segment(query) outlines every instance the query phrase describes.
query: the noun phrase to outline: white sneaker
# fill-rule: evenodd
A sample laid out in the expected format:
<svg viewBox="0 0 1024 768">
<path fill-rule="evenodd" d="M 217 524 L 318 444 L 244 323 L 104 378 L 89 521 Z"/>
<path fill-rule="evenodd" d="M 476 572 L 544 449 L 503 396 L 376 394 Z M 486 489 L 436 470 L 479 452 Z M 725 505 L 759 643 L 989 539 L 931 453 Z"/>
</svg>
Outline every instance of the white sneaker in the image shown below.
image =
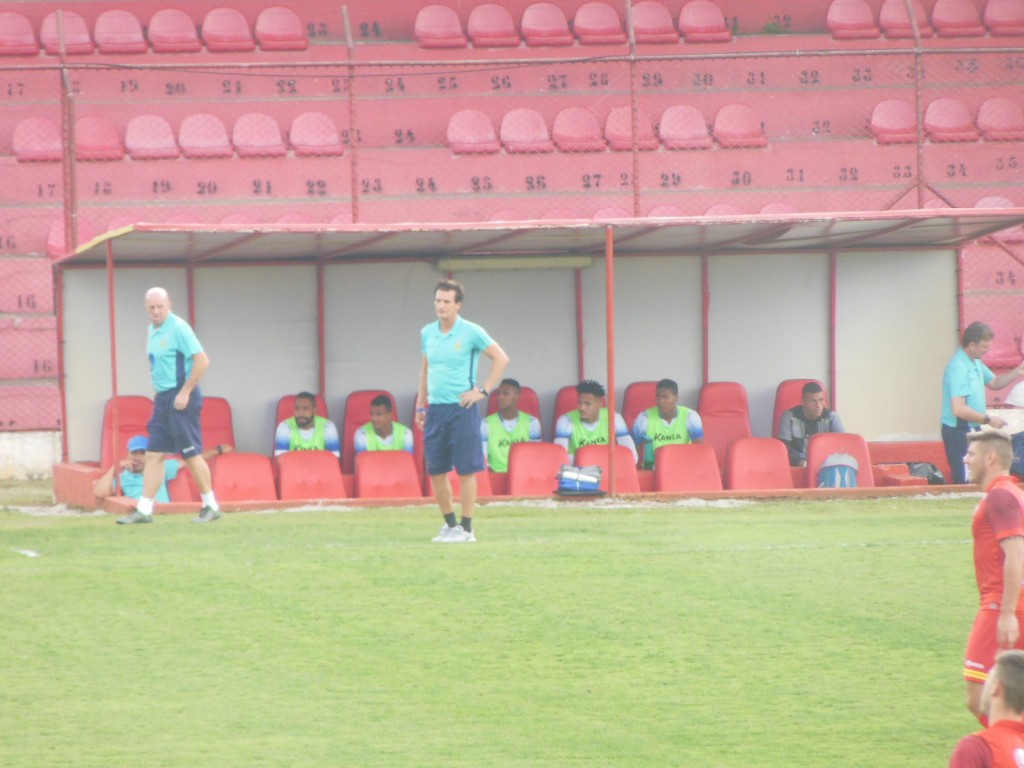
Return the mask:
<svg viewBox="0 0 1024 768">
<path fill-rule="evenodd" d="M 442 526 L 439 532 L 432 540 L 433 542 L 442 543 L 449 541 L 452 532 L 454 532 L 458 526 L 452 527 L 448 526 L 445 522 Z"/>
<path fill-rule="evenodd" d="M 466 531 L 459 525 L 450 528 L 446 523 L 442 528 L 438 535 L 432 539 L 433 542 L 442 543 L 467 543 L 476 541 L 474 534 Z"/>
</svg>

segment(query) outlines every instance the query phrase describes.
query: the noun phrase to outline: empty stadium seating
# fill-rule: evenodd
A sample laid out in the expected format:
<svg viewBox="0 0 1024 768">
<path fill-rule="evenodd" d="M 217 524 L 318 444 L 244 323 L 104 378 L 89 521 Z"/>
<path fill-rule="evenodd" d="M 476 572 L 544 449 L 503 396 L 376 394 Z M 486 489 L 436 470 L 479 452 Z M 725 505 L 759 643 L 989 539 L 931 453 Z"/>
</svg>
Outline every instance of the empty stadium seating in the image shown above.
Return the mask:
<svg viewBox="0 0 1024 768">
<path fill-rule="evenodd" d="M 31 24 L 23 14 L 5 11 L 0 13 L 0 56 L 36 56 L 39 52 L 39 45 Z"/>
<path fill-rule="evenodd" d="M 93 36 L 100 53 L 105 54 L 139 54 L 144 53 L 149 49 L 144 36 L 141 23 L 130 11 L 115 9 L 101 12 L 95 22 Z"/>
<path fill-rule="evenodd" d="M 983 22 L 993 36 L 1017 36 L 1024 35 L 1024 5 L 1018 0 L 989 0 L 985 5 Z"/>
<path fill-rule="evenodd" d="M 637 469 L 632 453 L 629 448 L 619 445 L 615 445 L 615 494 L 629 494 L 641 492 Z M 574 456 L 574 462 L 576 466 L 600 466 L 602 471 L 601 489 L 610 493 L 612 488 L 611 481 L 609 446 L 590 445 L 579 448 Z"/>
<path fill-rule="evenodd" d="M 110 119 L 104 116 L 97 115 L 80 117 L 76 120 L 75 129 L 75 137 L 76 159 L 91 161 L 119 160 L 124 158 L 124 146 L 116 124 Z"/>
<path fill-rule="evenodd" d="M 0 259 L 0 312 L 16 314 L 52 314 L 54 309 L 53 294 L 52 268 L 48 260 L 37 258 Z"/>
<path fill-rule="evenodd" d="M 714 119 L 713 130 L 714 139 L 722 148 L 758 148 L 767 146 L 768 142 L 760 118 L 755 110 L 746 104 L 731 104 L 723 107 L 717 112 Z"/>
<path fill-rule="evenodd" d="M 306 50 L 309 44 L 304 25 L 295 11 L 288 7 L 280 6 L 272 6 L 262 10 L 257 18 L 255 26 L 255 37 L 262 51 L 289 51 Z"/>
<path fill-rule="evenodd" d="M 867 443 L 861 435 L 850 433 L 821 433 L 810 436 L 808 441 L 807 476 L 808 487 L 817 487 L 818 475 L 824 461 L 834 454 L 847 454 L 856 460 L 858 468 L 857 487 L 870 488 L 875 486 L 873 470 Z"/>
<path fill-rule="evenodd" d="M 722 490 L 721 473 L 712 446 L 700 444 L 674 444 L 659 447 L 655 454 L 654 477 L 654 488 L 656 492 L 679 493 L 688 493 L 718 491 Z"/>
<path fill-rule="evenodd" d="M 153 403 L 151 398 L 147 396 L 121 395 L 108 399 L 105 405 L 101 427 L 100 456 L 100 465 L 104 468 L 113 466 L 127 455 L 127 443 L 130 438 L 138 434 L 146 435 L 148 422 L 152 414 Z"/>
<path fill-rule="evenodd" d="M 278 474 L 279 498 L 283 501 L 295 501 L 346 498 L 345 487 L 338 460 L 330 451 L 293 451 L 281 455 L 275 458 Z"/>
<path fill-rule="evenodd" d="M 262 454 L 236 452 L 226 453 L 217 457 L 215 464 L 211 469 L 213 491 L 219 503 L 255 501 L 272 501 L 278 498 L 275 484 L 272 464 L 269 457 Z"/>
<path fill-rule="evenodd" d="M 729 445 L 724 466 L 727 488 L 731 490 L 776 490 L 793 488 L 793 480 L 786 448 L 782 441 L 769 437 L 752 437 L 748 436 L 737 439 Z"/>
<path fill-rule="evenodd" d="M 933 31 L 928 19 L 928 15 L 919 0 L 909 0 L 913 10 L 913 18 L 907 10 L 907 0 L 884 0 L 879 12 L 879 24 L 886 37 L 894 39 L 913 38 L 915 34 L 915 25 L 918 37 L 927 38 L 933 36 Z"/>
<path fill-rule="evenodd" d="M 42 161 L 60 161 L 63 156 L 63 143 L 59 127 L 56 122 L 47 118 L 37 117 L 29 117 L 15 124 L 12 142 L 12 148 L 16 159 L 21 162 Z"/>
<path fill-rule="evenodd" d="M 159 115 L 144 114 L 133 117 L 126 127 L 125 146 L 129 156 L 134 160 L 161 159 L 174 159 L 181 155 L 172 128 L 166 119 Z"/>
<path fill-rule="evenodd" d="M 555 145 L 561 152 L 588 152 L 603 151 L 607 149 L 607 143 L 602 133 L 596 115 L 588 109 L 580 107 L 569 107 L 560 111 L 555 117 L 551 134 Z"/>
<path fill-rule="evenodd" d="M 776 390 L 773 409 L 772 436 L 778 435 L 783 412 L 802 403 L 802 389 L 808 383 L 813 382 L 819 384 L 824 389 L 822 382 L 815 379 L 787 379 L 779 383 Z M 828 395 L 826 390 L 825 406 L 828 407 Z"/>
<path fill-rule="evenodd" d="M 289 144 L 297 157 L 316 156 L 340 156 L 344 154 L 344 148 L 340 138 L 338 130 L 332 119 L 322 112 L 311 111 L 299 114 L 293 119 L 288 135 Z"/>
<path fill-rule="evenodd" d="M 949 98 L 940 98 L 929 103 L 926 109 L 924 117 L 924 127 L 929 139 L 933 142 L 955 142 L 976 141 L 979 137 L 979 133 L 968 110 L 964 104 L 957 99 Z"/>
<path fill-rule="evenodd" d="M 721 10 L 712 0 L 690 0 L 681 9 L 678 22 L 679 30 L 685 42 L 690 43 L 699 43 L 728 42 L 732 39 L 732 35 Z"/>
<path fill-rule="evenodd" d="M 710 149 L 713 145 L 704 116 L 695 107 L 688 105 L 675 105 L 665 110 L 658 125 L 658 134 L 662 142 L 667 149 Z"/>
<path fill-rule="evenodd" d="M 500 133 L 501 143 L 509 153 L 544 153 L 554 151 L 555 147 L 543 117 L 535 110 L 528 108 L 517 108 L 506 113 L 501 122 Z"/>
<path fill-rule="evenodd" d="M 726 451 L 729 444 L 740 438 L 752 436 L 747 395 L 745 388 L 737 382 L 707 382 L 701 389 L 698 401 L 697 410 L 701 417 L 705 435 L 705 443 L 713 447 L 720 466 L 726 466 Z"/>
<path fill-rule="evenodd" d="M 414 34 L 417 41 L 423 48 L 461 48 L 467 46 L 467 39 L 463 32 L 459 17 L 452 8 L 437 4 L 421 6 L 417 14 L 414 27 Z"/>
<path fill-rule="evenodd" d="M 604 130 L 605 137 L 612 150 L 621 151 L 632 151 L 635 147 L 640 150 L 648 151 L 657 149 L 659 145 L 650 117 L 644 110 L 638 110 L 636 117 L 636 134 L 634 138 L 633 123 L 633 112 L 629 106 L 619 106 L 611 109 L 606 118 Z"/>
<path fill-rule="evenodd" d="M 200 422 L 204 450 L 208 450 L 220 445 L 235 446 L 232 411 L 229 403 L 225 398 L 204 396 Z"/>
<path fill-rule="evenodd" d="M 208 50 L 212 52 L 247 52 L 252 51 L 257 47 L 250 28 L 244 16 L 234 8 L 222 7 L 213 9 L 207 13 L 201 26 L 201 36 Z"/>
<path fill-rule="evenodd" d="M 202 44 L 199 38 L 195 22 L 183 10 L 172 8 L 165 8 L 154 13 L 149 22 L 147 29 L 147 36 L 154 52 L 161 53 L 194 53 L 202 50 Z"/>
<path fill-rule="evenodd" d="M 898 99 L 886 99 L 879 102 L 873 109 L 870 120 L 870 129 L 871 133 L 879 144 L 908 143 L 913 143 L 917 141 L 917 121 L 915 109 L 911 103 Z"/>
<path fill-rule="evenodd" d="M 234 150 L 223 122 L 215 114 L 199 113 L 186 116 L 179 127 L 178 143 L 185 157 L 192 159 L 233 157 Z"/>
<path fill-rule="evenodd" d="M 556 476 L 561 466 L 569 464 L 565 447 L 551 443 L 537 442 L 513 444 L 510 449 L 507 479 L 507 493 L 512 496 L 550 496 L 555 490 L 557 485 Z"/>
<path fill-rule="evenodd" d="M 370 404 L 374 398 L 380 395 L 386 395 L 391 399 L 393 413 L 397 420 L 397 407 L 393 395 L 385 390 L 358 390 L 349 394 L 345 402 L 343 422 L 339 425 L 339 435 L 341 439 L 341 446 L 342 470 L 344 474 L 351 474 L 355 468 L 354 460 L 353 441 L 355 430 L 370 421 Z M 406 453 L 403 451 L 395 451 L 391 453 Z M 417 436 L 416 442 L 420 442 Z"/>
<path fill-rule="evenodd" d="M 279 127 L 276 121 L 268 115 L 260 113 L 247 113 L 240 116 L 235 123 L 232 134 L 232 142 L 239 157 L 245 158 L 256 157 L 282 157 L 288 153 Z"/>
<path fill-rule="evenodd" d="M 24 317 L 0 317 L 0 349 L 4 350 L 0 358 L 0 380 L 11 379 L 51 378 L 57 375 L 57 357 L 56 320 L 53 316 L 32 315 Z"/>
<path fill-rule="evenodd" d="M 57 385 L 39 382 L 32 384 L 9 385 L 0 388 L 0 429 L 11 431 L 59 430 L 62 425 L 60 392 Z"/>
<path fill-rule="evenodd" d="M 59 55 L 61 51 L 61 42 L 60 33 L 63 32 L 63 49 L 65 54 L 70 55 L 91 54 L 96 50 L 89 29 L 83 17 L 74 11 L 62 10 L 59 24 L 57 11 L 48 13 L 42 22 L 40 33 L 40 40 L 46 53 L 52 55 Z"/>
<path fill-rule="evenodd" d="M 656 406 L 656 381 L 643 381 L 641 382 L 632 382 L 625 388 L 621 413 L 626 423 L 627 427 L 631 430 L 638 415 L 643 411 Z"/>
<path fill-rule="evenodd" d="M 977 117 L 977 126 L 986 141 L 1014 141 L 1024 139 L 1024 113 L 1019 103 L 1005 97 L 991 97 L 980 105 Z"/>
<path fill-rule="evenodd" d="M 421 499 L 423 495 L 413 456 L 405 451 L 365 451 L 355 457 L 354 468 L 356 495 L 362 499 Z"/>
<path fill-rule="evenodd" d="M 553 3 L 543 2 L 530 4 L 524 11 L 520 23 L 520 32 L 528 46 L 572 46 L 575 40 L 569 28 L 568 22 L 562 9 Z"/>
<path fill-rule="evenodd" d="M 585 2 L 576 11 L 572 28 L 580 43 L 586 45 L 625 44 L 628 39 L 616 10 L 605 2 Z"/>
<path fill-rule="evenodd" d="M 670 12 L 662 3 L 655 0 L 641 0 L 641 2 L 634 3 L 632 9 L 633 28 L 635 41 L 639 44 L 673 44 L 679 42 L 680 37 Z"/>
<path fill-rule="evenodd" d="M 467 32 L 474 46 L 480 48 L 506 48 L 519 46 L 522 42 L 511 15 L 505 7 L 496 3 L 484 3 L 473 8 L 470 12 L 467 22 Z"/>
<path fill-rule="evenodd" d="M 1022 359 L 1019 343 L 1010 327 L 996 320 L 987 320 L 987 324 L 991 327 L 994 333 L 994 337 L 987 352 L 983 355 L 982 360 L 988 367 L 994 370 L 1006 370 L 1014 368 L 1020 364 Z"/>
<path fill-rule="evenodd" d="M 454 154 L 486 154 L 499 152 L 501 147 L 491 119 L 481 111 L 472 109 L 466 109 L 454 113 L 449 119 L 447 130 L 447 144 Z"/>
<path fill-rule="evenodd" d="M 880 36 L 880 31 L 875 19 L 873 10 L 865 0 L 833 0 L 828 10 L 826 24 L 834 39 L 842 40 L 855 39 L 872 39 Z"/>
<path fill-rule="evenodd" d="M 984 36 L 986 30 L 982 22 L 978 9 L 973 0 L 936 0 L 932 10 L 931 22 L 940 37 L 979 37 Z"/>
</svg>

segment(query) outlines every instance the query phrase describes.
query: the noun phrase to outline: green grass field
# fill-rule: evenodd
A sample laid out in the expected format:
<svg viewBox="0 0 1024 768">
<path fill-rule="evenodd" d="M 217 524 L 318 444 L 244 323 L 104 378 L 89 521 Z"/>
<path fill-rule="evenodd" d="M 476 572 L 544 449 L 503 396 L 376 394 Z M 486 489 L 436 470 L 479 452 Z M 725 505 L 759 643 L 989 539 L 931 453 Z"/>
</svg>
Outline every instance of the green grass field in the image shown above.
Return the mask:
<svg viewBox="0 0 1024 768">
<path fill-rule="evenodd" d="M 0 511 L 0 647 L 4 657 L 0 715 L 0 765 L 12 767 L 376 766 L 942 766 L 959 736 L 977 728 L 962 703 L 961 654 L 976 602 L 969 539 L 972 498 L 751 504 L 727 507 L 486 507 L 479 511 L 476 545 L 431 545 L 440 520 L 433 508 L 229 515 L 213 526 L 192 525 L 186 516 L 159 517 L 152 526 L 117 527 L 110 516 L 34 516 Z"/>
</svg>

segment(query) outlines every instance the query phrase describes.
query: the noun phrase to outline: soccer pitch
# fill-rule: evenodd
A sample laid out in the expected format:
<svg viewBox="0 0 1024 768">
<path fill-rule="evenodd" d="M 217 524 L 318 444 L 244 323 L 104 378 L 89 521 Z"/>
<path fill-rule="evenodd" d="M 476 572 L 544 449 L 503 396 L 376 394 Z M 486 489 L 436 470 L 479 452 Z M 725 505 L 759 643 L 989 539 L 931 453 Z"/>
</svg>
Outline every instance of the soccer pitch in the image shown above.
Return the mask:
<svg viewBox="0 0 1024 768">
<path fill-rule="evenodd" d="M 0 709 L 0 763 L 8 768 L 334 766 L 928 766 L 945 765 L 956 739 L 978 727 L 963 706 L 962 653 L 976 604 L 969 538 L 974 497 L 709 505 L 705 506 L 484 506 L 478 514 L 476 545 L 432 545 L 440 520 L 435 508 L 230 514 L 214 525 L 192 525 L 188 516 L 159 517 L 152 526 L 117 527 L 110 516 L 36 516 L 0 511 L 3 681 Z"/>
</svg>

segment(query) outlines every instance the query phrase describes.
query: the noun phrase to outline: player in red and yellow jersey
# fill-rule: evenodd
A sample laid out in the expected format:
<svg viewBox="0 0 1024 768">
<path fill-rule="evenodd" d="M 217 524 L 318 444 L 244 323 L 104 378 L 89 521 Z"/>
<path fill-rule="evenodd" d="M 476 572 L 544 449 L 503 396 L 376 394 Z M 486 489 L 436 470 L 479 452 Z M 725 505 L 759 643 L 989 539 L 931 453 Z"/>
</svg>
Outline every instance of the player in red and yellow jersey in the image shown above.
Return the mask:
<svg viewBox="0 0 1024 768">
<path fill-rule="evenodd" d="M 971 712 L 986 724 L 981 705 L 982 689 L 999 650 L 1024 647 L 1020 630 L 1024 609 L 1021 582 L 1024 577 L 1024 494 L 1009 473 L 1012 456 L 1011 440 L 1004 434 L 993 430 L 970 433 L 965 463 L 970 481 L 985 488 L 985 495 L 976 507 L 972 522 L 975 572 L 980 598 L 980 606 L 968 640 L 963 672 L 966 683 L 966 703 Z"/>
<path fill-rule="evenodd" d="M 986 729 L 962 738 L 953 751 L 950 762 L 950 768 L 1018 768 L 1024 764 L 1024 652 L 1013 650 L 1000 653 L 983 688 L 981 707 L 991 723 Z"/>
</svg>

